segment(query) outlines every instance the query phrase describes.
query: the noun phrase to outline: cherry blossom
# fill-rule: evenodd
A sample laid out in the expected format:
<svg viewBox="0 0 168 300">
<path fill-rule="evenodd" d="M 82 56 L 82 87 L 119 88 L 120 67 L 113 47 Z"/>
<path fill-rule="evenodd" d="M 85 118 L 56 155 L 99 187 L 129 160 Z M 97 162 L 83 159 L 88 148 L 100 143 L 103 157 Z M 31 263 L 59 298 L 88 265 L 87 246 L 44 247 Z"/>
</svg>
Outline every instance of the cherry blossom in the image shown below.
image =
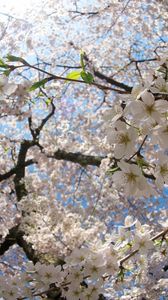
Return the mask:
<svg viewBox="0 0 168 300">
<path fill-rule="evenodd" d="M 115 147 L 114 152 L 114 156 L 118 159 L 124 157 L 122 156 L 129 157 L 135 152 L 135 143 L 137 136 L 136 131 L 135 129 L 131 127 L 127 129 L 125 123 L 120 121 L 118 121 L 112 126 L 114 126 L 114 130 L 113 127 L 110 131 L 110 128 L 108 134 L 107 138 L 107 142 L 111 144 L 116 144 Z"/>
<path fill-rule="evenodd" d="M 147 91 L 145 91 L 139 95 L 141 97 L 142 101 L 138 100 L 134 101 L 130 104 L 130 110 L 131 112 L 134 116 L 138 120 L 144 121 L 149 123 L 153 123 L 154 125 L 161 122 L 163 113 L 164 113 L 167 111 L 168 107 L 167 101 L 163 100 L 159 100 L 155 101 L 153 94 Z"/>
<path fill-rule="evenodd" d="M 161 152 L 159 152 L 158 155 L 159 160 L 157 164 L 155 169 L 156 183 L 158 187 L 162 188 L 164 184 L 168 184 L 168 157 Z"/>
<path fill-rule="evenodd" d="M 143 176 L 141 170 L 137 166 L 133 164 L 131 165 L 123 161 L 121 161 L 118 163 L 118 167 L 122 170 L 120 171 L 116 171 L 113 176 L 113 178 L 114 182 L 117 187 L 121 187 L 124 186 L 124 191 L 126 195 L 126 196 L 137 195 L 144 195 L 149 192 L 148 189 L 148 185 Z"/>
<path fill-rule="evenodd" d="M 0 46 L 1 50 L 0 65 L 0 163 L 1 167 L 0 176 L 0 296 L 1 300 L 48 299 L 83 300 L 158 299 L 166 300 L 167 266 L 167 244 L 168 226 L 167 222 L 168 146 L 168 62 L 166 50 L 167 22 L 166 1 L 149 0 L 125 1 L 85 1 L 50 0 L 34 1 L 27 0 L 26 5 L 17 5 L 18 1 L 9 1 L 1 0 L 0 23 Z"/>
</svg>

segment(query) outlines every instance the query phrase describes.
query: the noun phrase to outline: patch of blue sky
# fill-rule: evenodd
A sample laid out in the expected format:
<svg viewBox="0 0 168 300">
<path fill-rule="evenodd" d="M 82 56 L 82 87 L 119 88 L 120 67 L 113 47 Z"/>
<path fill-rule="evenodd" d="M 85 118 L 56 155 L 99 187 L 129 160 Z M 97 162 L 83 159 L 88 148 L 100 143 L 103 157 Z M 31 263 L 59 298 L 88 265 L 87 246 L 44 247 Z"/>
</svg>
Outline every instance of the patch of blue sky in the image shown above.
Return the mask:
<svg viewBox="0 0 168 300">
<path fill-rule="evenodd" d="M 146 209 L 148 213 L 151 213 L 155 211 L 160 212 L 158 211 L 164 210 L 162 209 L 168 210 L 168 187 L 164 187 L 163 192 L 163 196 L 165 193 L 166 198 L 162 197 L 151 197 L 147 199 L 145 199 L 146 203 Z M 127 198 L 128 204 L 129 202 L 130 209 L 125 209 L 123 212 L 125 218 L 130 214 L 134 217 L 136 218 L 136 213 L 137 209 L 136 205 L 134 205 L 132 200 L 131 198 Z M 141 221 L 144 225 L 144 223 L 148 223 L 148 219 L 143 213 L 139 213 L 139 221 Z M 113 221 L 108 224 L 109 228 L 115 227 L 116 228 L 119 226 L 123 226 L 123 222 L 122 224 L 119 220 L 118 224 L 116 221 L 114 225 Z M 115 216 L 115 212 L 111 212 L 111 216 Z M 131 214 L 130 212 L 131 210 Z"/>
</svg>

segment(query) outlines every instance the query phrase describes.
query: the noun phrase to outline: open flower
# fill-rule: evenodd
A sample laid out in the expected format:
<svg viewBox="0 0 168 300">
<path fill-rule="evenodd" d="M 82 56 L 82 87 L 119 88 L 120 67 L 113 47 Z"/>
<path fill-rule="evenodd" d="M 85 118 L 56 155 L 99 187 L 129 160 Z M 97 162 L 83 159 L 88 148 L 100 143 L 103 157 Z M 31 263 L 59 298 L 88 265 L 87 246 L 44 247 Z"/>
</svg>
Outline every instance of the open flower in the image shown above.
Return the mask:
<svg viewBox="0 0 168 300">
<path fill-rule="evenodd" d="M 117 159 L 124 157 L 122 156 L 128 157 L 132 155 L 135 150 L 135 143 L 137 136 L 136 130 L 135 129 L 131 127 L 127 128 L 125 123 L 119 120 L 114 124 L 116 128 L 111 128 L 113 129 L 109 130 L 107 138 L 107 142 L 111 144 L 115 144 L 114 155 Z"/>
<path fill-rule="evenodd" d="M 162 78 L 158 77 L 155 81 L 154 84 L 155 85 L 150 88 L 151 92 L 156 93 L 160 93 L 164 94 L 163 93 L 167 94 L 168 92 L 168 82 L 167 82 Z"/>
<path fill-rule="evenodd" d="M 88 254 L 88 252 L 87 248 L 79 248 L 81 249 L 75 248 L 73 251 L 65 260 L 68 265 L 73 265 L 80 264 L 80 265 L 84 264 L 87 258 Z"/>
<path fill-rule="evenodd" d="M 168 156 L 164 155 L 161 151 L 159 154 L 158 152 L 158 157 L 159 159 L 155 168 L 155 170 L 154 174 L 156 178 L 156 184 L 159 188 L 163 188 L 164 183 L 165 184 L 168 184 Z"/>
<path fill-rule="evenodd" d="M 0 81 L 0 94 L 10 95 L 16 90 L 17 86 L 16 84 L 10 83 L 8 82 L 8 78 L 5 76 L 1 76 Z"/>
<path fill-rule="evenodd" d="M 129 228 L 136 224 L 137 220 L 134 220 L 133 217 L 128 215 L 125 219 L 124 224 L 124 226 L 125 228 Z"/>
<path fill-rule="evenodd" d="M 155 101 L 153 94 L 147 91 L 144 91 L 144 92 L 140 94 L 142 101 L 141 100 L 137 100 L 133 102 L 131 102 L 127 108 L 126 112 L 126 114 L 129 108 L 129 111 L 135 119 L 139 120 L 141 123 L 141 121 L 145 121 L 149 123 L 159 123 L 161 122 L 162 114 L 167 112 L 168 110 L 168 104 L 166 100 L 159 100 Z"/>
<path fill-rule="evenodd" d="M 153 247 L 153 243 L 150 239 L 150 235 L 149 232 L 142 233 L 138 232 L 135 236 L 134 241 L 134 250 L 138 250 L 139 252 L 144 254 L 148 252 L 148 250 L 152 249 Z"/>
<path fill-rule="evenodd" d="M 157 144 L 159 144 L 161 148 L 168 148 L 168 121 L 166 124 L 166 121 L 163 125 L 159 125 L 155 127 L 152 133 L 152 143 Z"/>
<path fill-rule="evenodd" d="M 118 187 L 124 187 L 124 191 L 126 196 L 137 195 L 143 195 L 147 192 L 148 186 L 148 185 L 140 169 L 137 165 L 131 164 L 129 164 L 123 161 L 122 161 L 118 163 L 118 165 L 121 170 L 122 171 L 116 171 L 112 177 L 117 188 Z"/>
</svg>

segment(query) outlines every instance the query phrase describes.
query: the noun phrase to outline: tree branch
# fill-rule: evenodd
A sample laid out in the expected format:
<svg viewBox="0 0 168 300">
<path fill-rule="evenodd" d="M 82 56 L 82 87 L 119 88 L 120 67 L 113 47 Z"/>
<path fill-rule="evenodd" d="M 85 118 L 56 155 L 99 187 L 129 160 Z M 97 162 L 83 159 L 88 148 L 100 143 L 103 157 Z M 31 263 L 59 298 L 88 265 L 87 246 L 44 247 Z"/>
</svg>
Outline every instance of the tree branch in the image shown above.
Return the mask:
<svg viewBox="0 0 168 300">
<path fill-rule="evenodd" d="M 20 246 L 24 251 L 28 259 L 35 263 L 38 261 L 38 257 L 34 249 L 33 249 L 31 244 L 27 243 L 24 239 L 24 232 L 22 232 L 19 228 L 20 224 L 17 225 L 10 229 L 8 234 L 3 242 L 0 246 L 0 256 L 4 255 L 6 251 L 8 251 L 10 247 L 16 244 Z"/>
<path fill-rule="evenodd" d="M 18 165 L 7 172 L 3 174 L 0 174 L 0 182 L 9 178 L 13 175 L 17 175 L 15 174 L 21 172 L 21 168 L 24 167 L 25 167 L 29 166 L 33 164 L 37 164 L 37 161 L 33 160 L 34 159 L 30 159 L 26 161 L 24 161 L 26 162 L 21 165 Z"/>
<path fill-rule="evenodd" d="M 99 78 L 106 81 L 106 82 L 118 87 L 119 87 L 125 90 L 125 91 L 130 93 L 132 91 L 132 87 L 129 86 L 123 83 L 117 81 L 107 76 L 96 70 L 94 70 L 94 75 Z"/>
<path fill-rule="evenodd" d="M 106 157 L 97 156 L 87 155 L 86 155 L 79 153 L 67 152 L 63 150 L 58 149 L 53 155 L 47 155 L 48 158 L 54 158 L 58 160 L 64 160 L 69 161 L 74 163 L 78 163 L 82 166 L 84 167 L 85 166 L 90 165 L 99 167 L 101 163 L 101 160 Z"/>
<path fill-rule="evenodd" d="M 124 90 L 126 91 L 124 92 L 131 93 L 132 89 L 133 88 L 121 82 L 119 82 L 110 77 L 105 75 L 106 74 L 103 74 L 97 70 L 95 68 L 92 63 L 89 59 L 85 53 L 84 56 L 85 61 L 89 64 L 94 75 L 95 76 L 99 78 L 100 79 L 104 80 L 108 83 L 115 86 L 120 88 Z"/>
<path fill-rule="evenodd" d="M 15 188 L 17 199 L 17 201 L 19 201 L 23 198 L 22 197 L 27 195 L 27 193 L 24 182 L 22 182 L 23 177 L 24 179 L 25 173 L 25 166 L 26 156 L 29 149 L 31 147 L 34 145 L 34 141 L 30 141 L 24 140 L 21 144 L 19 152 L 18 157 L 15 174 L 14 180 Z"/>
<path fill-rule="evenodd" d="M 120 266 L 122 266 L 125 261 L 126 261 L 140 251 L 138 249 L 133 251 L 122 259 L 120 261 Z M 168 232 L 168 228 L 166 228 L 166 229 L 159 233 L 153 237 L 152 236 L 151 241 L 155 241 L 157 239 L 161 237 L 164 237 Z"/>
<path fill-rule="evenodd" d="M 83 80 L 72 79 L 65 77 L 52 74 L 40 68 L 35 66 L 36 65 L 31 65 L 27 62 L 24 60 L 23 59 L 24 63 L 25 64 L 17 66 L 9 65 L 8 64 L 9 69 L 14 70 L 20 68 L 28 67 L 28 68 L 36 70 L 45 74 L 49 76 L 48 81 L 55 80 L 57 80 L 80 83 L 87 85 L 94 86 L 102 90 L 111 90 L 121 94 L 128 93 L 125 88 L 125 91 L 117 89 L 107 86 L 94 82 L 90 83 L 88 83 Z"/>
</svg>

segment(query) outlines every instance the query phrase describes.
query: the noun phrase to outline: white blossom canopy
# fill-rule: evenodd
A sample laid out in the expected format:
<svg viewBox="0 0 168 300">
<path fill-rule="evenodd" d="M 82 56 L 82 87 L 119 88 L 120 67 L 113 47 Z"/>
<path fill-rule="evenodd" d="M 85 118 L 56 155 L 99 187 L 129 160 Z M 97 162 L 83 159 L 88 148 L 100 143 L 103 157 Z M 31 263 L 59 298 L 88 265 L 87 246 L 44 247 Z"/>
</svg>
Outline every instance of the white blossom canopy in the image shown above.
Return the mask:
<svg viewBox="0 0 168 300">
<path fill-rule="evenodd" d="M 95 1 L 79 0 L 69 1 L 65 0 L 7 1 L 1 0 L 0 17 L 0 134 L 0 257 L 0 299 L 7 300 L 36 299 L 85 300 L 106 300 L 127 299 L 140 300 L 167 299 L 168 266 L 167 264 L 168 204 L 168 91 L 167 14 L 168 4 L 166 0 L 123 0 Z"/>
</svg>

